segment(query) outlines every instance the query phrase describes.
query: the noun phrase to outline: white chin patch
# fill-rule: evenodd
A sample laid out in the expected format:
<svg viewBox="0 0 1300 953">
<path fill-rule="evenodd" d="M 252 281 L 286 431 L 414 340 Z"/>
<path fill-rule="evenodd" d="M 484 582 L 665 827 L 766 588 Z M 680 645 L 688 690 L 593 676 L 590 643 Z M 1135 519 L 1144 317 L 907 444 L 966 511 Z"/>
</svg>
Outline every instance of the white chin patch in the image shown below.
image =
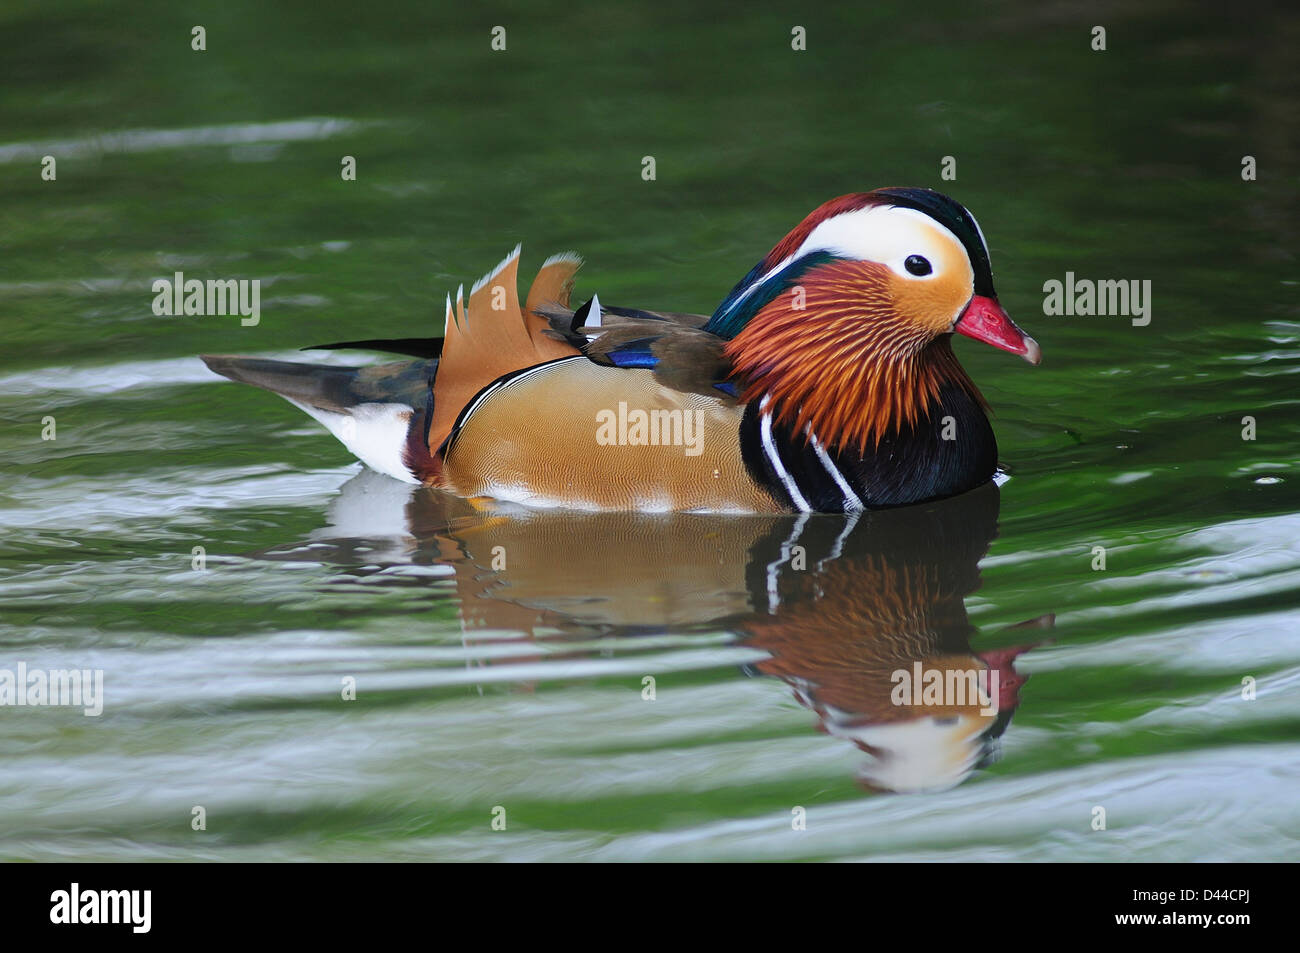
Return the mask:
<svg viewBox="0 0 1300 953">
<path fill-rule="evenodd" d="M 405 404 L 389 403 L 367 403 L 351 407 L 349 413 L 339 413 L 320 409 L 294 400 L 289 401 L 326 426 L 354 456 L 373 470 L 410 484 L 418 483 L 402 460 L 412 409 Z"/>
</svg>

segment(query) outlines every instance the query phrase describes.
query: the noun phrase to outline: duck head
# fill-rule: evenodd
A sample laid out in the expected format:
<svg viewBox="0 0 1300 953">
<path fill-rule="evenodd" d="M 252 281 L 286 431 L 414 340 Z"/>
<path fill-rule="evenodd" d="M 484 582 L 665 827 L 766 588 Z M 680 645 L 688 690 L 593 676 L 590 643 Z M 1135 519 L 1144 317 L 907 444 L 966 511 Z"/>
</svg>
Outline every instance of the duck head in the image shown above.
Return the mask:
<svg viewBox="0 0 1300 953">
<path fill-rule="evenodd" d="M 864 450 L 886 435 L 925 416 L 945 384 L 961 387 L 983 406 L 982 398 L 951 352 L 951 334 L 959 333 L 1038 363 L 1042 355 L 1038 344 L 1015 324 L 996 299 L 986 242 L 974 217 L 955 200 L 929 189 L 886 188 L 834 198 L 812 212 L 739 282 L 710 319 L 707 329 L 728 339 L 727 351 L 743 387 L 745 401 L 772 399 L 778 419 L 831 445 Z"/>
</svg>

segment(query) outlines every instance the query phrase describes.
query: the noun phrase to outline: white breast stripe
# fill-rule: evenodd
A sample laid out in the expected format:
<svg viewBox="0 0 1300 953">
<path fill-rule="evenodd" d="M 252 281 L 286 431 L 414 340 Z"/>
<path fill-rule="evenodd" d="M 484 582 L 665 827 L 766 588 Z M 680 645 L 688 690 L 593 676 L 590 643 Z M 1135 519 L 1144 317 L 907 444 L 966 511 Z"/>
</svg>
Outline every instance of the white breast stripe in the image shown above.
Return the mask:
<svg viewBox="0 0 1300 953">
<path fill-rule="evenodd" d="M 788 494 L 797 509 L 804 512 L 810 512 L 811 508 L 794 480 L 783 465 L 775 446 L 772 434 L 772 414 L 764 410 L 770 401 L 770 397 L 765 396 L 760 403 L 760 434 L 764 452 L 785 487 Z"/>
<path fill-rule="evenodd" d="M 829 457 L 818 438 L 808 428 L 807 432 L 816 453 L 825 470 L 831 475 L 842 492 L 844 511 L 849 512 L 860 511 L 865 508 L 863 502 L 844 479 L 842 474 Z"/>
</svg>

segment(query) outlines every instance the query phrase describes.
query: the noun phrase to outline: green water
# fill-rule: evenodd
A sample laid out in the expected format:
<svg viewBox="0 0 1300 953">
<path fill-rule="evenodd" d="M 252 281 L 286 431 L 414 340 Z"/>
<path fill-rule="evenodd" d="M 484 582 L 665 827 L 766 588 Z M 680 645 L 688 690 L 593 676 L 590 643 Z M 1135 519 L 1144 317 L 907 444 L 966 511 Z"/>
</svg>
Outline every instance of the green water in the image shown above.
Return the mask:
<svg viewBox="0 0 1300 953">
<path fill-rule="evenodd" d="M 722 11 L 676 2 L 602 8 L 549 2 L 487 12 L 430 4 L 105 4 L 61 2 L 0 8 L 0 665 L 104 670 L 104 714 L 52 707 L 0 707 L 0 857 L 8 859 L 1283 859 L 1295 856 L 1300 772 L 1300 338 L 1296 262 L 1297 16 L 1235 8 L 1122 5 L 856 5 L 834 16 L 751 2 Z M 957 353 L 991 402 L 1008 483 L 998 492 L 860 520 L 522 515 L 489 517 L 365 472 L 319 427 L 282 400 L 211 376 L 194 355 L 218 351 L 283 356 L 314 341 L 434 333 L 443 298 L 524 241 L 524 272 L 564 248 L 587 256 L 577 293 L 618 304 L 706 312 L 791 226 L 825 198 L 886 184 L 941 187 L 973 209 L 989 241 L 1000 300 L 1045 350 L 1040 368 L 964 339 Z M 1012 696 L 995 724 L 966 713 L 899 720 L 887 697 L 889 670 L 937 657 L 1002 667 Z M 151 281 L 174 273 L 262 280 L 261 319 L 155 316 Z M 1151 281 L 1153 318 L 1045 316 L 1042 284 L 1066 275 Z M 807 552 L 806 569 L 783 563 L 792 539 Z M 1106 52 L 1089 49 L 1094 23 L 1108 27 Z M 192 25 L 207 27 L 207 51 L 190 50 Z M 792 26 L 807 27 L 807 51 L 790 50 Z M 1242 181 L 1242 156 L 1256 157 L 1258 180 Z M 342 156 L 356 157 L 357 181 L 340 178 Z M 505 52 L 489 47 L 496 24 L 507 27 Z"/>
</svg>

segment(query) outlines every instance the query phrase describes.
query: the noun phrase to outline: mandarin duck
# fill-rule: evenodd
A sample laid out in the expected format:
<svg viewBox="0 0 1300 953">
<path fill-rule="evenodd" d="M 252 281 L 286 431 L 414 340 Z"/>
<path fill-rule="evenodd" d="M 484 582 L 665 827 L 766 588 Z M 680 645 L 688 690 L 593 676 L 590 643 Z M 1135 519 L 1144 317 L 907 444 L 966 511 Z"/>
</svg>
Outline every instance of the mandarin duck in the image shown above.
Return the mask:
<svg viewBox="0 0 1300 953">
<path fill-rule="evenodd" d="M 229 356 L 202 357 L 215 373 L 276 392 L 325 424 L 363 464 L 400 480 L 443 488 L 465 498 L 584 510 L 735 512 L 848 512 L 951 497 L 991 481 L 998 463 L 986 402 L 951 350 L 954 331 L 1039 363 L 1040 347 L 1019 329 L 996 300 L 986 242 L 974 217 L 954 199 L 925 188 L 886 188 L 834 198 L 813 211 L 740 280 L 710 316 L 603 307 L 595 296 L 575 310 L 568 307 L 579 258 L 570 252 L 545 260 L 521 307 L 516 290 L 519 248 L 453 303 L 448 295 L 443 337 L 339 342 L 317 348 L 364 348 L 402 354 L 418 360 L 357 367 L 326 366 Z"/>
</svg>

